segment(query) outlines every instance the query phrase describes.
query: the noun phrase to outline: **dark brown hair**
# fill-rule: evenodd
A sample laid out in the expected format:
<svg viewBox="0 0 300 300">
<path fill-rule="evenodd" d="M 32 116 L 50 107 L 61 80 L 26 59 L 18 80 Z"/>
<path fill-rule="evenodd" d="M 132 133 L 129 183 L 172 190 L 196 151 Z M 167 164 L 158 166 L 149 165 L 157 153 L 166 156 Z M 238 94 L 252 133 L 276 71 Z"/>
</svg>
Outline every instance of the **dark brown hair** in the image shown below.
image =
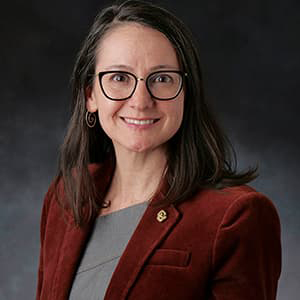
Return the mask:
<svg viewBox="0 0 300 300">
<path fill-rule="evenodd" d="M 62 179 L 65 193 L 77 224 L 82 225 L 97 213 L 102 204 L 104 196 L 100 194 L 88 169 L 89 163 L 103 163 L 113 152 L 112 142 L 101 128 L 98 119 L 95 127 L 91 129 L 87 126 L 85 120 L 86 106 L 85 91 L 87 87 L 91 86 L 94 78 L 96 50 L 105 33 L 121 22 L 135 22 L 155 29 L 161 32 L 169 39 L 177 53 L 182 70 L 188 74 L 185 84 L 184 114 L 182 124 L 177 133 L 168 141 L 167 162 L 168 167 L 165 178 L 169 188 L 163 200 L 165 204 L 170 203 L 178 203 L 185 200 L 202 187 L 219 188 L 247 183 L 256 177 L 256 169 L 251 169 L 242 173 L 236 172 L 236 158 L 234 150 L 213 116 L 205 100 L 198 52 L 190 32 L 183 23 L 168 11 L 155 5 L 142 1 L 131 0 L 111 6 L 103 10 L 98 14 L 78 55 L 72 76 L 73 96 L 73 111 L 65 139 L 61 149 L 58 174 L 56 184 Z M 88 206 L 88 213 L 85 218 L 83 212 L 83 205 Z"/>
</svg>

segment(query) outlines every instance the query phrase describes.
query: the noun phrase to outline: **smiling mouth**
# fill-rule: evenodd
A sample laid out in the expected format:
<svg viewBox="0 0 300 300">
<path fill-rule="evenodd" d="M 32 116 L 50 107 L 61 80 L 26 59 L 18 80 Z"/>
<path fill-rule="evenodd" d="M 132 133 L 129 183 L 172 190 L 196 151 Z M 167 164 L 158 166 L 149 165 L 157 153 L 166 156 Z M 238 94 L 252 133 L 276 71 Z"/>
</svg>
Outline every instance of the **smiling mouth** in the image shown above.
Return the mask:
<svg viewBox="0 0 300 300">
<path fill-rule="evenodd" d="M 129 124 L 140 125 L 149 125 L 154 123 L 158 121 L 160 119 L 147 119 L 141 120 L 126 118 L 122 118 L 125 122 Z"/>
</svg>

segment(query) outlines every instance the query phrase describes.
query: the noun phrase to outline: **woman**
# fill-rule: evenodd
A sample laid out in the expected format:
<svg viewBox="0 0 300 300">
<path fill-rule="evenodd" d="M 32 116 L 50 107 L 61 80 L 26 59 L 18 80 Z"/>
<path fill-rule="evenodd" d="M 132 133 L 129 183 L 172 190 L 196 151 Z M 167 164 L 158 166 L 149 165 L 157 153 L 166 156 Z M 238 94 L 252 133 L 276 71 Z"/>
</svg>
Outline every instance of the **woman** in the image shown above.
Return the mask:
<svg viewBox="0 0 300 300">
<path fill-rule="evenodd" d="M 245 184 L 257 176 L 254 169 L 239 174 L 232 167 L 228 142 L 205 103 L 198 55 L 190 33 L 180 21 L 166 10 L 141 1 L 127 1 L 119 5 L 108 7 L 97 16 L 80 52 L 73 72 L 74 110 L 61 152 L 58 176 L 46 195 L 41 219 L 41 247 L 37 299 L 107 299 L 111 300 L 130 299 L 169 299 L 268 300 L 275 299 L 281 265 L 280 226 L 277 213 L 270 200 Z"/>
</svg>

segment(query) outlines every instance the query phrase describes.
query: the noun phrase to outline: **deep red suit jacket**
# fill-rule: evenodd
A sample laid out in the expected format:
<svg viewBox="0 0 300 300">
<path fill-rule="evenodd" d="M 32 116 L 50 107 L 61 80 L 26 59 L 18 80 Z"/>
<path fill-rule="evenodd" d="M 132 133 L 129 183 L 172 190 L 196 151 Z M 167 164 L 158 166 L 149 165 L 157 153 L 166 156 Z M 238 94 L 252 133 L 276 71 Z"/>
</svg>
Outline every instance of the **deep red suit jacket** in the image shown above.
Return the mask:
<svg viewBox="0 0 300 300">
<path fill-rule="evenodd" d="M 266 197 L 246 185 L 218 190 L 201 190 L 192 198 L 176 206 L 172 205 L 163 208 L 166 213 L 165 219 L 160 222 L 156 216 L 162 208 L 154 208 L 152 203 L 159 199 L 154 199 L 147 208 L 119 261 L 106 292 L 105 300 L 216 300 L 274 300 L 281 269 L 280 223 L 276 210 L 271 202 Z M 82 254 L 93 227 L 93 221 L 81 229 L 75 226 L 71 214 L 66 210 L 64 214 L 56 199 L 52 185 L 45 198 L 41 222 L 41 246 L 37 296 L 37 300 L 63 300 L 68 299 L 73 280 Z M 99 188 L 105 188 L 108 177 L 101 166 L 92 166 Z"/>
</svg>

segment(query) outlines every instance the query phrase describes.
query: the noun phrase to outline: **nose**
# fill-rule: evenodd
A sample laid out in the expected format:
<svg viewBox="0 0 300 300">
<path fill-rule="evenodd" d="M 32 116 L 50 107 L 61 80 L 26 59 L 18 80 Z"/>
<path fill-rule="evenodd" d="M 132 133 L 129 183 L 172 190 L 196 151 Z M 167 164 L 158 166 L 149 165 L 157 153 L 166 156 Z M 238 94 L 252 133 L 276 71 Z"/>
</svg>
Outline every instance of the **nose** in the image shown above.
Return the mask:
<svg viewBox="0 0 300 300">
<path fill-rule="evenodd" d="M 146 86 L 145 81 L 143 78 L 139 78 L 137 82 L 137 85 L 135 90 L 133 94 L 129 100 L 128 99 L 129 106 L 138 110 L 144 110 L 153 106 L 155 102 L 152 98 Z"/>
</svg>

